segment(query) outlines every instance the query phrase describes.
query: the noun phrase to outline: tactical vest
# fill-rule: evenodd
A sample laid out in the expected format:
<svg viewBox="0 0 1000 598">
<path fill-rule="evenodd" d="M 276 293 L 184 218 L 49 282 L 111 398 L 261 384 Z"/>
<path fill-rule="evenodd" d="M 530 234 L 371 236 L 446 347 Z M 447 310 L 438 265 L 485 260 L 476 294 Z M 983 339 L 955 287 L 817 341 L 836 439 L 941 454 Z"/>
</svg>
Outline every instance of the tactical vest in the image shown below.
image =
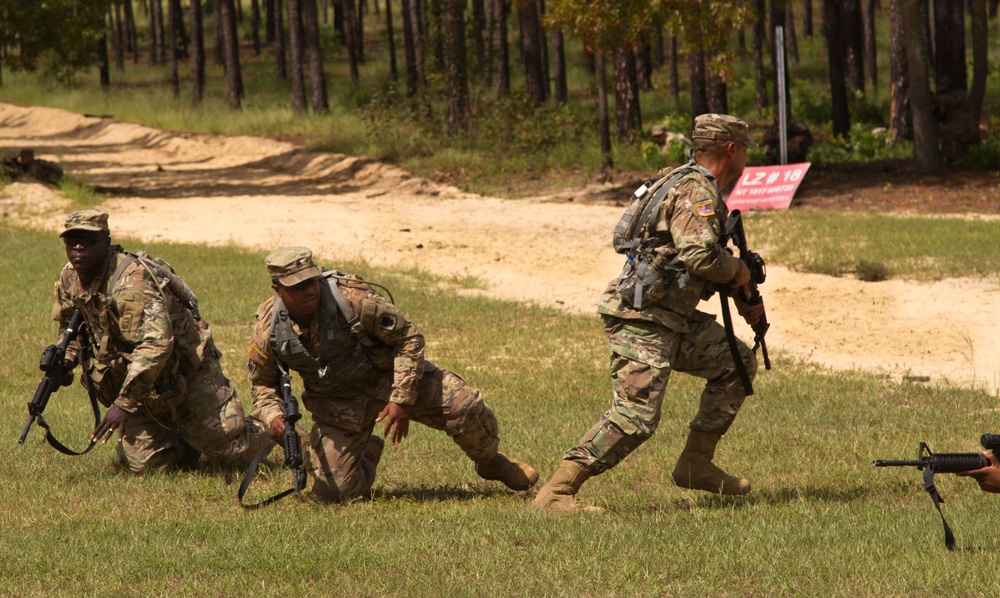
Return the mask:
<svg viewBox="0 0 1000 598">
<path fill-rule="evenodd" d="M 616 286 L 624 301 L 637 310 L 659 302 L 669 302 L 672 309 L 685 317 L 700 301 L 705 288 L 680 262 L 676 248 L 664 246 L 670 242 L 670 232 L 655 230 L 664 201 L 674 186 L 685 176 L 698 171 L 715 184 L 715 174 L 693 161 L 673 170 L 652 184 L 644 184 L 635 191 L 632 201 L 612 232 L 612 244 L 617 253 L 626 254 L 626 260 Z"/>
<path fill-rule="evenodd" d="M 322 278 L 320 286 L 320 309 L 315 317 L 319 318 L 319 342 L 316 356 L 310 353 L 292 327 L 291 318 L 279 296 L 275 296 L 273 303 L 273 317 L 269 344 L 277 359 L 302 376 L 305 386 L 311 393 L 324 394 L 336 387 L 354 380 L 369 379 L 376 374 L 374 366 L 367 357 L 359 338 L 363 333 L 355 315 L 337 287 L 335 279 L 327 275 Z M 339 312 L 343 314 L 348 323 L 348 328 L 342 325 L 338 316 Z"/>
</svg>

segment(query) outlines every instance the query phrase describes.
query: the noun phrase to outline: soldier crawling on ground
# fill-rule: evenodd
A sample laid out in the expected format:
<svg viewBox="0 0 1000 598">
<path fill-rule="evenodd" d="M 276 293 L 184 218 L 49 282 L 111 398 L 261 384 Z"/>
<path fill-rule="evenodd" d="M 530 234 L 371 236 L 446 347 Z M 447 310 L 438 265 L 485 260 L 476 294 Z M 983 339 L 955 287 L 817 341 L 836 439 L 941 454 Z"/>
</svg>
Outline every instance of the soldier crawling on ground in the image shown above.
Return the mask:
<svg viewBox="0 0 1000 598">
<path fill-rule="evenodd" d="M 3 159 L 2 164 L 3 175 L 13 181 L 26 177 L 53 185 L 58 185 L 64 174 L 61 167 L 47 160 L 36 159 L 32 149 L 22 149 L 17 156 Z"/>
</svg>

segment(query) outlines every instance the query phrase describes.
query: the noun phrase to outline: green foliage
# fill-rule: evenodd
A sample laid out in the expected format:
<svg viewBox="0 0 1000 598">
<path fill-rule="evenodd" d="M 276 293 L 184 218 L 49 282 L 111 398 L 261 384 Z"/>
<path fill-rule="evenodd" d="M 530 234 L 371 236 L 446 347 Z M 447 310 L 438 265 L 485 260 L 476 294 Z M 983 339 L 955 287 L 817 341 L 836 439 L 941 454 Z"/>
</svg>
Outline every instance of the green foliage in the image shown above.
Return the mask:
<svg viewBox="0 0 1000 598">
<path fill-rule="evenodd" d="M 912 146 L 911 142 L 895 143 L 893 134 L 883 127 L 872 128 L 864 123 L 853 122 L 849 138 L 838 137 L 832 140 L 820 139 L 810 148 L 809 157 L 812 162 L 825 165 L 863 162 L 907 157 L 912 154 Z"/>
<path fill-rule="evenodd" d="M 18 51 L 13 60 L 5 59 L 7 66 L 17 69 L 33 71 L 42 66 L 47 75 L 64 84 L 71 83 L 78 71 L 96 64 L 98 59 L 98 41 L 104 33 L 104 16 L 107 12 L 111 0 L 49 0 L 27 4 L 19 0 L 0 0 L 0 40 L 18 39 Z"/>
<path fill-rule="evenodd" d="M 1000 169 L 1000 117 L 993 115 L 989 117 L 990 124 L 987 128 L 988 133 L 985 138 L 981 140 L 980 144 L 972 146 L 968 149 L 968 154 L 957 160 L 955 164 L 955 168 L 978 170 L 992 170 Z"/>
</svg>

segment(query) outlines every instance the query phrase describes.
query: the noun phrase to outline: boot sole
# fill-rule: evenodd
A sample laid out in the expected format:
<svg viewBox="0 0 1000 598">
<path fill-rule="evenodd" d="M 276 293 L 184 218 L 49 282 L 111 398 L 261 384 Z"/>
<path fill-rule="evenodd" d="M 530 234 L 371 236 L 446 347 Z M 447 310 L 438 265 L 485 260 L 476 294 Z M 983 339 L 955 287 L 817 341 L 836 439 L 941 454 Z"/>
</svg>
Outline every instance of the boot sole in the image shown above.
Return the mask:
<svg viewBox="0 0 1000 598">
<path fill-rule="evenodd" d="M 750 492 L 751 486 L 748 485 L 745 489 L 741 490 L 729 491 L 712 486 L 702 486 L 693 484 L 688 480 L 683 479 L 676 476 L 672 476 L 676 486 L 687 489 L 699 490 L 721 495 L 734 496 L 746 495 Z"/>
</svg>

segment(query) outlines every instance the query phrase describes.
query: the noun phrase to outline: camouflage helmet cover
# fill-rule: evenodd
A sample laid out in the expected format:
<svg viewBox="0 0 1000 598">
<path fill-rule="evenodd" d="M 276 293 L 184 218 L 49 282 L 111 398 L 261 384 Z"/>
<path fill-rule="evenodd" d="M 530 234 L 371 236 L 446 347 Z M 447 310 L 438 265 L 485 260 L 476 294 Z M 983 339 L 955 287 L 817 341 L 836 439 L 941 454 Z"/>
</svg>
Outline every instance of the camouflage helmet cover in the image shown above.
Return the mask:
<svg viewBox="0 0 1000 598">
<path fill-rule="evenodd" d="M 724 114 L 703 114 L 695 118 L 694 129 L 692 133 L 692 139 L 707 139 L 719 141 L 738 141 L 744 144 L 747 148 L 756 149 L 759 145 L 749 138 L 749 128 L 746 122 L 736 117 Z"/>
<path fill-rule="evenodd" d="M 303 247 L 286 247 L 273 252 L 264 259 L 272 281 L 287 287 L 321 276 L 322 272 L 318 266 L 313 262 L 311 249 Z"/>
</svg>

